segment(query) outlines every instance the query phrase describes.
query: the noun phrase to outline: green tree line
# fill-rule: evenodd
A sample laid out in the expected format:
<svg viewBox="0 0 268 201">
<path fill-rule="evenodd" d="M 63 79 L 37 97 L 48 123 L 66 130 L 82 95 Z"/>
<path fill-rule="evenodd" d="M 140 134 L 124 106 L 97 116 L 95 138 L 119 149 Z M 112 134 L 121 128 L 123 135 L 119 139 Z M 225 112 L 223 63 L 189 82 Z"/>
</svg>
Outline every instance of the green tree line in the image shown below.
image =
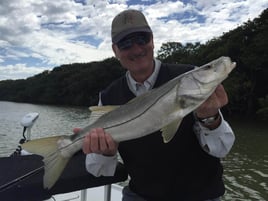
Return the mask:
<svg viewBox="0 0 268 201">
<path fill-rule="evenodd" d="M 219 37 L 211 39 L 204 44 L 198 43 L 189 43 L 183 44 L 179 42 L 171 42 L 162 44 L 160 49 L 157 53 L 157 58 L 163 62 L 176 63 L 188 63 L 196 65 L 201 65 L 206 63 L 221 56 L 229 56 L 237 63 L 237 67 L 231 74 L 229 78 L 224 81 L 224 85 L 229 97 L 229 103 L 225 110 L 230 114 L 236 114 L 241 116 L 254 117 L 257 115 L 263 118 L 268 118 L 268 50 L 268 8 L 262 12 L 260 16 L 243 24 Z M 99 62 L 79 63 L 58 66 L 51 71 L 45 71 L 32 77 L 25 79 L 0 81 L 0 100 L 34 103 L 45 104 L 88 106 L 97 104 L 98 97 L 98 93 L 114 80 L 126 72 L 120 65 L 117 59 L 113 58 L 109 58 Z"/>
<path fill-rule="evenodd" d="M 43 104 L 65 105 L 88 106 L 97 104 L 99 91 L 123 74 L 125 70 L 121 68 L 116 58 L 108 58 L 101 62 L 81 63 L 76 63 L 68 65 L 63 65 L 56 67 L 51 71 L 45 71 L 32 77 L 25 79 L 11 80 L 0 81 L 0 99 L 8 101 L 23 102 Z"/>
<path fill-rule="evenodd" d="M 186 63 L 191 63 L 201 65 L 222 55 L 226 55 L 232 58 L 237 64 L 237 66 L 228 79 L 223 82 L 229 96 L 229 100 L 228 109 L 230 113 L 237 114 L 249 117 L 255 117 L 255 113 L 264 118 L 268 118 L 268 36 L 268 9 L 265 9 L 259 17 L 247 22 L 233 30 L 230 31 L 217 38 L 208 41 L 204 44 L 196 43 L 195 44 L 189 43 L 183 46 L 181 43 L 175 42 L 164 44 L 158 52 L 158 58 L 165 62 Z"/>
</svg>

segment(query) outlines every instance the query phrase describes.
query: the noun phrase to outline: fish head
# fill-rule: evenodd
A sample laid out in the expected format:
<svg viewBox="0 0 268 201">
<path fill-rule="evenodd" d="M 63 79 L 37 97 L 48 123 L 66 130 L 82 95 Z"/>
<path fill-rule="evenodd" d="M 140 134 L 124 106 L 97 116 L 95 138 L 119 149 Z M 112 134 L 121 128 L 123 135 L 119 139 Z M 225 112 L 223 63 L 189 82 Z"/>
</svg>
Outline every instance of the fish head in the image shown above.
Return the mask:
<svg viewBox="0 0 268 201">
<path fill-rule="evenodd" d="M 190 108 L 193 106 L 199 105 L 211 95 L 216 88 L 223 80 L 227 78 L 228 74 L 235 68 L 236 64 L 228 57 L 221 57 L 212 61 L 200 67 L 198 67 L 182 76 L 178 81 L 177 88 L 177 99 L 176 99 L 179 104 L 181 108 Z M 199 104 L 195 103 L 199 102 Z"/>
<path fill-rule="evenodd" d="M 207 83 L 216 82 L 219 84 L 225 79 L 231 71 L 235 68 L 236 64 L 234 61 L 233 63 L 229 57 L 221 57 L 208 63 L 198 68 L 198 70 L 193 74 L 195 78 L 196 79 L 201 83 Z"/>
</svg>

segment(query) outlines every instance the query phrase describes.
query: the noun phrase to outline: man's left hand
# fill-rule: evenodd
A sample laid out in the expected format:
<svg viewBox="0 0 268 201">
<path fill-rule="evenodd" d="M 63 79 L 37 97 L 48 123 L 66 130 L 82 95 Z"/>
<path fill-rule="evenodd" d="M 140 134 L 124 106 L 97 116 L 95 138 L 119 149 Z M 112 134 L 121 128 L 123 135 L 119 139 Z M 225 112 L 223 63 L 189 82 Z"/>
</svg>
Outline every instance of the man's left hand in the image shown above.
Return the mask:
<svg viewBox="0 0 268 201">
<path fill-rule="evenodd" d="M 228 102 L 228 97 L 226 92 L 222 84 L 220 84 L 215 90 L 213 94 L 195 111 L 198 118 L 207 118 L 216 115 L 221 107 L 225 106 Z"/>
</svg>

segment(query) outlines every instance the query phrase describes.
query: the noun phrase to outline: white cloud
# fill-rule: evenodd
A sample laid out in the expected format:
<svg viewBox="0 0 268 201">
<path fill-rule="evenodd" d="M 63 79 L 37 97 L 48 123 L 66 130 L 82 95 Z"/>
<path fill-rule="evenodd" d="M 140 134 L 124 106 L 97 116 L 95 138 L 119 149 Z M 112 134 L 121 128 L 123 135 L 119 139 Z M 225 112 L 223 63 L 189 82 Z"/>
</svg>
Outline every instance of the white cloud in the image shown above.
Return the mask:
<svg viewBox="0 0 268 201">
<path fill-rule="evenodd" d="M 24 64 L 14 64 L 16 65 L 12 65 L 2 66 L 0 64 L 0 80 L 15 79 L 23 79 L 42 72 L 45 70 L 48 70 L 48 68 L 40 67 L 31 67 L 27 66 Z"/>
<path fill-rule="evenodd" d="M 69 38 L 62 35 L 58 38 L 57 34 L 44 32 L 42 33 L 39 32 L 32 35 L 33 40 L 27 41 L 25 45 L 29 48 L 31 48 L 34 52 L 38 52 L 43 58 L 44 63 L 51 65 L 59 65 L 68 63 L 83 62 L 87 62 L 95 60 L 100 60 L 112 56 L 112 51 L 102 51 L 101 55 L 97 48 L 88 44 L 80 42 L 73 42 L 67 39 Z"/>
<path fill-rule="evenodd" d="M 129 0 L 85 0 L 84 4 L 73 1 L 59 0 L 55 1 L 45 0 L 10 0 L 0 2 L 0 69 L 1 75 L 0 80 L 8 78 L 16 78 L 30 75 L 41 72 L 46 68 L 51 68 L 63 64 L 79 62 L 87 62 L 100 60 L 114 55 L 111 49 L 110 28 L 113 17 L 122 10 L 129 8 L 128 4 Z M 249 19 L 253 19 L 259 15 L 261 11 L 268 7 L 268 0 L 257 1 L 253 0 L 196 0 L 191 3 L 188 1 L 172 1 L 164 0 L 150 1 L 144 0 L 144 5 L 138 4 L 129 7 L 143 11 L 147 18 L 154 32 L 155 51 L 159 49 L 162 43 L 166 42 L 175 41 L 184 43 L 189 42 L 204 42 L 236 27 Z M 37 61 L 36 68 L 34 62 L 29 60 Z M 41 68 L 37 66 L 44 66 L 38 71 Z M 202 17 L 201 21 L 198 20 Z"/>
</svg>

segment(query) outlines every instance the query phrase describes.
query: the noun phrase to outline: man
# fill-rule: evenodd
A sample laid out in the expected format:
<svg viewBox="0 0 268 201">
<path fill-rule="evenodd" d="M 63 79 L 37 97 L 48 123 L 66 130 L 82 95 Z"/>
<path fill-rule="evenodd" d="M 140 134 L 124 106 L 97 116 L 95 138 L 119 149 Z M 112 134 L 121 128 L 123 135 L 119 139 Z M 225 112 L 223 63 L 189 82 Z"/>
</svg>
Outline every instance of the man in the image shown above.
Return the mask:
<svg viewBox="0 0 268 201">
<path fill-rule="evenodd" d="M 143 200 L 152 201 L 160 200 L 167 201 L 179 200 L 177 201 L 194 201 L 219 200 L 224 193 L 224 185 L 222 179 L 222 166 L 220 162 L 220 158 L 225 156 L 230 150 L 234 141 L 234 134 L 220 112 L 220 108 L 227 104 L 228 98 L 222 85 L 220 85 L 206 102 L 201 105 L 195 112 L 188 115 L 183 119 L 182 123 L 175 136 L 169 143 L 164 144 L 160 133 L 146 136 L 138 139 L 126 141 L 119 144 L 113 141 L 112 137 L 101 128 L 92 129 L 85 139 L 83 145 L 83 151 L 87 154 L 86 165 L 88 171 L 97 176 L 101 175 L 110 176 L 115 172 L 117 149 L 120 154 L 130 177 L 129 186 L 125 187 L 123 191 L 123 201 Z M 152 31 L 143 14 L 136 10 L 127 10 L 120 13 L 113 19 L 112 26 L 112 48 L 116 57 L 118 58 L 122 66 L 128 70 L 126 75 L 113 82 L 110 86 L 100 93 L 100 104 L 105 105 L 121 105 L 126 103 L 133 98 L 153 88 L 155 88 L 165 83 L 169 80 L 193 68 L 191 65 L 177 65 L 163 64 L 153 57 L 153 53 L 154 47 Z"/>
</svg>

